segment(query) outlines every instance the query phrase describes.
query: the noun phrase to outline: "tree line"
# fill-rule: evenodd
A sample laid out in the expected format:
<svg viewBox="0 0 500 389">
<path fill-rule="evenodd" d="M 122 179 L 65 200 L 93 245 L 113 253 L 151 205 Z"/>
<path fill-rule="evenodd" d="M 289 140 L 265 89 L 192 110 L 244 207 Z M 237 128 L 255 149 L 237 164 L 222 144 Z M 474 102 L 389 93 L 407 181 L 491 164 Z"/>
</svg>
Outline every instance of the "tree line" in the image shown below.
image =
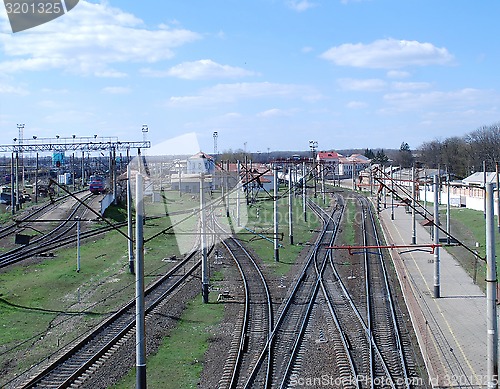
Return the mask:
<svg viewBox="0 0 500 389">
<path fill-rule="evenodd" d="M 399 150 L 388 150 L 387 154 L 382 150 L 374 151 L 370 149 L 365 150 L 364 155 L 371 159 L 373 163 L 377 163 L 386 166 L 390 164 L 407 168 L 411 167 L 415 163 L 430 168 L 447 168 L 450 173 L 458 177 L 463 178 L 477 171 L 482 171 L 484 160 L 487 171 L 495 171 L 495 162 L 500 161 L 500 123 L 492 125 L 484 126 L 464 136 L 454 136 L 441 140 L 437 139 L 425 142 L 412 152 L 408 143 L 403 142 Z"/>
<path fill-rule="evenodd" d="M 485 162 L 487 171 L 495 171 L 495 163 L 500 160 L 500 123 L 487 126 L 483 126 L 476 130 L 461 137 L 456 136 L 447 138 L 443 140 L 435 140 L 423 143 L 417 150 L 416 158 L 427 166 L 434 168 L 447 166 L 449 172 L 454 174 L 459 177 L 466 177 L 473 172 L 482 171 L 483 161 Z"/>
</svg>

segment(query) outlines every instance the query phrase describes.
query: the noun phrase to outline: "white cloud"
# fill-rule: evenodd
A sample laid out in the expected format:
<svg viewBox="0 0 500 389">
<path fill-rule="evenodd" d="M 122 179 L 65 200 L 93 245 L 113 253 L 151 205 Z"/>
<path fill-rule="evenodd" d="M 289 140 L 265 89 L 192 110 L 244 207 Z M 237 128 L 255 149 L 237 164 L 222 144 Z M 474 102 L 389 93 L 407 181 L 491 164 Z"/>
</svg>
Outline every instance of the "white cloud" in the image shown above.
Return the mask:
<svg viewBox="0 0 500 389">
<path fill-rule="evenodd" d="M 291 116 L 293 112 L 293 110 L 286 110 L 275 108 L 273 108 L 268 110 L 257 113 L 257 116 L 267 118 L 272 117 L 276 117 Z"/>
<path fill-rule="evenodd" d="M 101 93 L 112 94 L 127 94 L 131 92 L 131 89 L 127 87 L 106 87 L 101 90 L 103 92 Z"/>
<path fill-rule="evenodd" d="M 183 29 L 162 28 L 153 30 L 145 27 L 142 21 L 131 14 L 110 6 L 107 2 L 99 3 L 91 3 L 87 1 L 80 1 L 78 7 L 62 17 L 33 29 L 25 31 L 21 34 L 13 34 L 6 32 L 7 18 L 3 19 L 2 33 L 0 33 L 0 44 L 6 57 L 11 59 L 0 63 L 0 70 L 3 74 L 24 71 L 43 71 L 53 69 L 62 69 L 69 72 L 87 75 L 91 74 L 109 77 L 124 76 L 121 72 L 112 69 L 109 65 L 123 63 L 152 63 L 171 58 L 175 55 L 172 49 L 201 38 L 199 34 Z"/>
<path fill-rule="evenodd" d="M 393 82 L 391 85 L 393 89 L 400 90 L 419 90 L 428 89 L 432 86 L 430 83 L 424 82 Z"/>
<path fill-rule="evenodd" d="M 412 41 L 389 39 L 377 40 L 369 44 L 352 44 L 350 43 L 331 48 L 323 53 L 320 57 L 330 61 L 337 65 L 363 68 L 386 69 L 397 69 L 410 66 L 448 65 L 453 62 L 453 57 L 446 48 L 438 48 L 430 43 L 421 43 L 417 41 Z"/>
<path fill-rule="evenodd" d="M 380 112 L 391 113 L 426 110 L 442 110 L 447 111 L 466 110 L 475 109 L 473 107 L 498 105 L 500 98 L 490 91 L 468 88 L 448 92 L 436 91 L 421 93 L 404 92 L 385 94 L 384 99 L 390 106 Z"/>
<path fill-rule="evenodd" d="M 347 108 L 352 109 L 358 109 L 365 108 L 369 105 L 367 103 L 359 101 L 351 101 L 346 104 L 346 106 Z"/>
<path fill-rule="evenodd" d="M 21 87 L 9 85 L 2 82 L 0 82 L 0 94 L 5 94 L 14 95 L 25 96 L 29 94 L 29 92 L 25 89 Z"/>
<path fill-rule="evenodd" d="M 141 71 L 144 75 L 155 77 L 164 77 L 169 76 L 192 80 L 222 78 L 236 78 L 259 75 L 259 74 L 242 68 L 219 64 L 209 59 L 200 60 L 189 62 L 185 62 L 172 67 L 166 71 L 156 71 L 149 69 L 145 69 Z"/>
<path fill-rule="evenodd" d="M 270 98 L 299 98 L 306 101 L 316 101 L 323 97 L 313 88 L 306 86 L 291 84 L 282 84 L 265 82 L 259 83 L 243 83 L 219 84 L 212 87 L 201 90 L 198 95 L 190 96 L 175 96 L 170 98 L 168 105 L 172 106 L 193 105 L 207 105 L 234 102 L 243 99 Z"/>
<path fill-rule="evenodd" d="M 230 112 L 225 114 L 220 118 L 225 119 L 238 119 L 242 117 L 243 115 L 241 113 L 235 112 Z"/>
<path fill-rule="evenodd" d="M 383 80 L 379 79 L 358 79 L 345 78 L 337 80 L 340 87 L 344 90 L 369 91 L 379 91 L 384 89 L 387 87 L 387 83 Z"/>
<path fill-rule="evenodd" d="M 287 0 L 287 5 L 292 9 L 298 12 L 303 12 L 309 9 L 317 6 L 318 5 L 307 0 L 289 0 L 288 2 Z"/>
<path fill-rule="evenodd" d="M 393 79 L 402 79 L 407 78 L 411 76 L 411 73 L 406 71 L 398 70 L 391 70 L 387 72 L 387 77 Z"/>
</svg>

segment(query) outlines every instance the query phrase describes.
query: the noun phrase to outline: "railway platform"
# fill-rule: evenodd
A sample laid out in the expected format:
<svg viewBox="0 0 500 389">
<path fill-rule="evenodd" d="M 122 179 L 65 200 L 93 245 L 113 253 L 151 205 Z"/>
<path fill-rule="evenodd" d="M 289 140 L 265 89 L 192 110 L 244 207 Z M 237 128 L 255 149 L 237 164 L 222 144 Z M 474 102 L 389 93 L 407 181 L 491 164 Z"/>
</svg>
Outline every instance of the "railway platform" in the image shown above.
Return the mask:
<svg viewBox="0 0 500 389">
<path fill-rule="evenodd" d="M 440 252 L 440 276 L 441 285 L 440 298 L 434 298 L 434 256 L 429 252 L 400 249 L 390 249 L 391 254 L 416 333 L 429 375 L 429 381 L 433 388 L 487 388 L 487 343 L 486 296 L 454 258 L 441 247 Z M 410 245 L 412 240 L 412 227 L 411 214 L 406 213 L 404 207 L 395 207 L 393 221 L 390 208 L 382 209 L 379 216 L 387 244 L 392 245 Z M 417 222 L 416 233 L 416 244 L 432 244 L 433 242 L 427 230 Z"/>
</svg>

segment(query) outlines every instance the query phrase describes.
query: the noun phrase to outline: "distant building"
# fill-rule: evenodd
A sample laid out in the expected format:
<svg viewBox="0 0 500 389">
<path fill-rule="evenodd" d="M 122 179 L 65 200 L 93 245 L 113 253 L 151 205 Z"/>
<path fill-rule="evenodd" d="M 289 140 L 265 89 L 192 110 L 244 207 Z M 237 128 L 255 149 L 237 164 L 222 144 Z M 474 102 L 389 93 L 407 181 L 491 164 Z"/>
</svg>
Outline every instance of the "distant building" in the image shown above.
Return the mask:
<svg viewBox="0 0 500 389">
<path fill-rule="evenodd" d="M 370 166 L 371 160 L 363 155 L 361 154 L 353 154 L 348 157 L 339 156 L 339 168 L 338 172 L 340 176 L 346 178 L 354 176 L 352 175 L 359 176 L 360 172 Z"/>
<path fill-rule="evenodd" d="M 202 173 L 207 175 L 215 173 L 215 163 L 213 157 L 205 153 L 200 151 L 200 152 L 188 158 L 187 165 L 187 174 L 202 174 Z"/>
<path fill-rule="evenodd" d="M 200 189 L 200 175 L 203 174 L 206 185 L 213 189 L 213 175 L 216 169 L 213 157 L 201 151 L 200 152 L 188 158 L 187 161 L 176 161 L 174 164 L 171 176 L 171 190 L 179 190 L 184 193 L 189 193 L 198 194 Z"/>
<path fill-rule="evenodd" d="M 325 178 L 329 179 L 333 179 L 335 177 L 339 175 L 339 159 L 343 156 L 334 151 L 319 151 L 316 157 L 316 161 L 320 167 L 322 166 L 325 170 Z"/>
</svg>

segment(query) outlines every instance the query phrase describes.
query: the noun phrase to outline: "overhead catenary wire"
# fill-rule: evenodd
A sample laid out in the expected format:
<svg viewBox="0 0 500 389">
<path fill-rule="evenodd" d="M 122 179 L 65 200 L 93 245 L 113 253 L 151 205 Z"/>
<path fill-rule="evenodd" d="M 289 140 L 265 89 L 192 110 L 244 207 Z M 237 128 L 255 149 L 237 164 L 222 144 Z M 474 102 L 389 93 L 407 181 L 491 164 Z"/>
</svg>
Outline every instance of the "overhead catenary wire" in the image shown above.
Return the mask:
<svg viewBox="0 0 500 389">
<path fill-rule="evenodd" d="M 458 245 L 462 247 L 470 253 L 485 262 L 486 262 L 486 258 L 477 254 L 474 250 L 470 248 L 464 243 L 450 233 L 449 235 L 445 228 L 441 227 L 439 224 L 435 224 L 433 219 L 430 218 L 426 215 L 430 212 L 425 209 L 420 205 L 418 201 L 413 202 L 415 205 L 411 204 L 413 203 L 411 195 L 404 187 L 396 183 L 393 188 L 385 184 L 385 180 L 391 180 L 386 173 L 381 171 L 385 178 L 382 178 L 375 176 L 375 180 L 378 181 L 381 186 L 386 188 L 393 195 L 395 195 L 401 198 L 398 192 L 398 188 L 404 192 L 406 192 L 410 200 L 407 204 L 409 208 L 414 208 L 416 213 L 423 217 L 423 218 L 433 226 L 435 225 L 436 228 L 446 236 L 449 236 L 453 242 L 456 242 L 456 244 L 450 244 L 450 246 L 454 246 Z"/>
</svg>

